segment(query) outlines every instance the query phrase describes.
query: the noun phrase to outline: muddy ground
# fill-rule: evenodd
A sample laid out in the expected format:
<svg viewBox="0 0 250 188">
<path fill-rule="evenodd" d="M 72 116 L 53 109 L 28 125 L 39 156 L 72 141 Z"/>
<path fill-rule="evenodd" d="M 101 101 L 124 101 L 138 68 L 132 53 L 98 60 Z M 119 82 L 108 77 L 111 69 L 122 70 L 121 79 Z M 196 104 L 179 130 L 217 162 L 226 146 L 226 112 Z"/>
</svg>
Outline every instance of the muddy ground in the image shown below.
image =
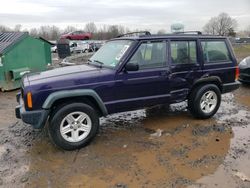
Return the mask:
<svg viewBox="0 0 250 188">
<path fill-rule="evenodd" d="M 233 187 L 246 188 L 250 187 L 250 109 L 250 86 L 241 86 L 241 88 L 233 93 L 223 95 L 223 101 L 217 114 L 209 120 L 196 120 L 186 111 L 186 102 L 166 107 L 162 107 L 117 114 L 101 119 L 101 125 L 99 134 L 89 146 L 77 151 L 65 152 L 52 145 L 48 137 L 46 129 L 42 131 L 32 129 L 30 125 L 25 125 L 14 117 L 14 109 L 17 104 L 15 100 L 16 91 L 4 93 L 0 93 L 0 187 L 54 187 L 64 188 L 62 187 L 125 188 L 143 187 L 148 188 L 155 187 L 159 188 L 172 187 L 223 187 L 228 188 Z"/>
<path fill-rule="evenodd" d="M 0 187 L 88 187 L 99 188 L 106 187 L 114 188 L 155 187 L 159 188 L 166 187 L 229 187 L 250 188 L 250 183 L 247 179 L 250 175 L 250 86 L 241 86 L 241 88 L 233 93 L 223 95 L 223 100 L 219 111 L 213 118 L 206 120 L 195 120 L 186 109 L 186 103 L 182 103 L 165 107 L 142 110 L 112 115 L 101 119 L 101 131 L 90 145 L 80 150 L 68 152 L 57 149 L 49 140 L 46 130 L 40 131 L 34 130 L 29 126 L 14 118 L 15 96 L 16 91 L 4 93 L 0 93 Z"/>
</svg>

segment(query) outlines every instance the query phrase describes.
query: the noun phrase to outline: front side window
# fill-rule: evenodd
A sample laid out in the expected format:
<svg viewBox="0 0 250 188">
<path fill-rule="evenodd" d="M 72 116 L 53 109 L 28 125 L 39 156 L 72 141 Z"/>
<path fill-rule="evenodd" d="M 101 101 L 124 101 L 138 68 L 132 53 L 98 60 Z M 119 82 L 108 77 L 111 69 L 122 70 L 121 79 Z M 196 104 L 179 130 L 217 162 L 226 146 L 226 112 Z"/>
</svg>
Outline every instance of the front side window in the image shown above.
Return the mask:
<svg viewBox="0 0 250 188">
<path fill-rule="evenodd" d="M 225 42 L 223 41 L 205 41 L 201 42 L 201 43 L 203 51 L 203 55 L 205 63 L 212 63 L 230 61 L 229 51 L 228 50 Z"/>
<path fill-rule="evenodd" d="M 138 64 L 139 66 L 139 70 L 143 69 L 152 68 L 162 67 L 166 65 L 167 57 L 167 46 L 165 41 L 160 41 L 158 42 L 150 42 L 142 43 L 137 50 L 128 63 Z"/>
<path fill-rule="evenodd" d="M 171 44 L 171 53 L 172 63 L 175 64 L 193 64 L 197 62 L 197 53 L 196 42 L 194 41 L 172 41 Z"/>
<path fill-rule="evenodd" d="M 119 64 L 120 60 L 126 52 L 133 42 L 132 40 L 115 40 L 117 41 L 112 41 L 108 42 L 101 47 L 90 59 L 90 62 L 94 62 L 92 63 L 98 62 L 107 67 L 114 67 Z"/>
</svg>

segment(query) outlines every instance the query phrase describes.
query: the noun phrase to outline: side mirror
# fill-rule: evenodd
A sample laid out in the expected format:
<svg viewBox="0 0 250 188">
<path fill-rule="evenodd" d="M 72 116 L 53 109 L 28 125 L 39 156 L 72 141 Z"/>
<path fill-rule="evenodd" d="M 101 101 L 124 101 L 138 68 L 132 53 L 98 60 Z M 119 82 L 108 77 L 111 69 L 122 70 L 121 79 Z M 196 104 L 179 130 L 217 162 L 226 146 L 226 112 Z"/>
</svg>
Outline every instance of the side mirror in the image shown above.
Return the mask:
<svg viewBox="0 0 250 188">
<path fill-rule="evenodd" d="M 139 69 L 139 65 L 137 64 L 131 63 L 127 63 L 125 66 L 125 71 L 138 71 Z"/>
</svg>

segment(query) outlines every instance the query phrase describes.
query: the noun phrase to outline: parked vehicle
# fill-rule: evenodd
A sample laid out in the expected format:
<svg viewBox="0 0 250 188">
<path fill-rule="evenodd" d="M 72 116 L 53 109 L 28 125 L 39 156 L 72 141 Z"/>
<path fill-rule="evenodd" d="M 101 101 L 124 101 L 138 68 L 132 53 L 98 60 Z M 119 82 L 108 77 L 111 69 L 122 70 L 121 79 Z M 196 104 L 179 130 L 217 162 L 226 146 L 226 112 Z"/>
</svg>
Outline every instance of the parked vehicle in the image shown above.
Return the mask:
<svg viewBox="0 0 250 188">
<path fill-rule="evenodd" d="M 95 52 L 100 49 L 103 44 L 104 43 L 98 42 L 91 42 L 89 43 L 89 47 L 88 51 L 91 52 Z"/>
<path fill-rule="evenodd" d="M 75 32 L 71 32 L 63 35 L 60 37 L 63 38 L 71 40 L 88 40 L 92 38 L 92 34 L 90 33 L 89 33 L 82 31 L 73 31 Z"/>
<path fill-rule="evenodd" d="M 243 83 L 250 83 L 250 56 L 248 57 L 247 57 L 240 62 L 239 67 L 240 70 L 239 81 Z"/>
<path fill-rule="evenodd" d="M 55 45 L 51 47 L 51 52 L 53 53 L 57 53 L 57 46 Z"/>
<path fill-rule="evenodd" d="M 88 64 L 60 68 L 35 74 L 28 74 L 23 77 L 21 93 L 16 96 L 19 105 L 16 109 L 16 117 L 31 125 L 35 128 L 43 128 L 48 120 L 49 134 L 55 144 L 66 150 L 73 150 L 87 145 L 97 134 L 99 127 L 99 118 L 113 113 L 128 111 L 158 105 L 175 103 L 187 100 L 189 110 L 194 117 L 202 119 L 211 118 L 217 111 L 221 102 L 221 94 L 233 91 L 239 87 L 238 76 L 238 69 L 236 59 L 229 41 L 226 37 L 210 36 L 199 34 L 152 35 L 148 32 L 137 36 L 129 36 L 125 35 L 107 42 L 89 59 Z"/>
<path fill-rule="evenodd" d="M 84 53 L 89 51 L 89 44 L 86 42 L 82 41 L 78 41 L 76 42 L 72 42 L 74 43 L 70 44 L 70 48 L 72 49 L 72 53 Z"/>
</svg>

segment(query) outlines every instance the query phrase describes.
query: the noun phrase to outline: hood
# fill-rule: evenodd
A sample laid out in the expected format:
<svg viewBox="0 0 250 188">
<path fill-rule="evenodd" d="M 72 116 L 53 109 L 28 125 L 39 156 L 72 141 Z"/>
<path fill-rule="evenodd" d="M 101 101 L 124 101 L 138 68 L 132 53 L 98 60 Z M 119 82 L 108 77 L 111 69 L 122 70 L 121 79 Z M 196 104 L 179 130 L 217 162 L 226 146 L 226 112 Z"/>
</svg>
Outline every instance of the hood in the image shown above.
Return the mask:
<svg viewBox="0 0 250 188">
<path fill-rule="evenodd" d="M 35 81 L 38 80 L 47 79 L 55 77 L 63 76 L 73 74 L 79 73 L 86 72 L 98 71 L 100 68 L 92 66 L 86 65 L 80 65 L 78 66 L 70 66 L 58 68 L 51 70 L 41 72 L 37 73 L 32 73 L 27 76 L 29 82 Z"/>
<path fill-rule="evenodd" d="M 250 68 L 250 56 L 248 57 L 247 57 L 240 62 L 239 64 L 239 68 L 243 69 L 246 68 Z"/>
</svg>

